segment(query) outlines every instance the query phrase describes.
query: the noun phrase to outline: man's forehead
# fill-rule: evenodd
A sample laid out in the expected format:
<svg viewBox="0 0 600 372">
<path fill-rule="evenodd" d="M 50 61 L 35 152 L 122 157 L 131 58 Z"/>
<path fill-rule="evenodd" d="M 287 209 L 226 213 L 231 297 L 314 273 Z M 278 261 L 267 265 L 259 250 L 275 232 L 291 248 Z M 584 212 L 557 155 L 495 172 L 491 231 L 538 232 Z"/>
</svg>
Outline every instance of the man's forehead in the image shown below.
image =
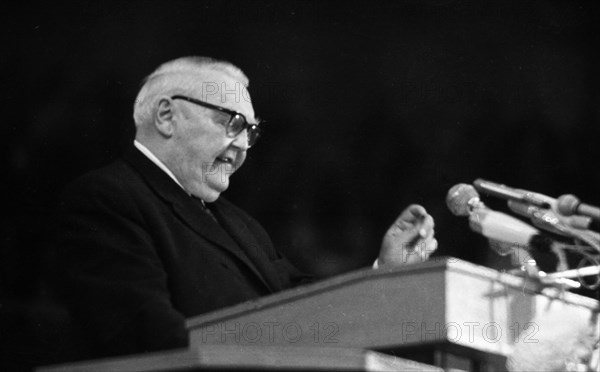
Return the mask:
<svg viewBox="0 0 600 372">
<path fill-rule="evenodd" d="M 213 70 L 208 69 L 190 73 L 190 77 L 193 81 L 194 98 L 198 99 L 242 113 L 251 122 L 255 120 L 254 110 L 248 89 L 243 78 L 231 74 L 223 71 Z"/>
<path fill-rule="evenodd" d="M 203 100 L 210 100 L 210 102 L 219 103 L 215 99 L 220 100 L 222 104 L 229 100 L 238 101 L 244 99 L 250 102 L 250 96 L 245 83 L 241 78 L 221 71 L 216 71 L 208 70 L 195 73 L 190 76 L 194 82 L 194 90 L 200 96 L 196 97 Z"/>
</svg>

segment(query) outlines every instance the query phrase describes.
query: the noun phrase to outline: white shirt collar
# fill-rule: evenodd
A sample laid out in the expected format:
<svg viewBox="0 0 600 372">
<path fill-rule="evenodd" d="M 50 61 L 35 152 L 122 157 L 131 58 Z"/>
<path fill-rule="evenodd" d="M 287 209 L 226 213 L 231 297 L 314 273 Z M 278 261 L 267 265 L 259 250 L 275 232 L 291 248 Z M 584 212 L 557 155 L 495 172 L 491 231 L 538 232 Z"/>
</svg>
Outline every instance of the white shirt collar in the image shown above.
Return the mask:
<svg viewBox="0 0 600 372">
<path fill-rule="evenodd" d="M 146 156 L 150 160 L 155 164 L 162 170 L 179 185 L 182 189 L 188 193 L 177 179 L 173 173 L 169 170 L 165 164 L 161 161 L 146 147 L 142 144 L 136 140 L 134 140 L 134 146 Z"/>
</svg>

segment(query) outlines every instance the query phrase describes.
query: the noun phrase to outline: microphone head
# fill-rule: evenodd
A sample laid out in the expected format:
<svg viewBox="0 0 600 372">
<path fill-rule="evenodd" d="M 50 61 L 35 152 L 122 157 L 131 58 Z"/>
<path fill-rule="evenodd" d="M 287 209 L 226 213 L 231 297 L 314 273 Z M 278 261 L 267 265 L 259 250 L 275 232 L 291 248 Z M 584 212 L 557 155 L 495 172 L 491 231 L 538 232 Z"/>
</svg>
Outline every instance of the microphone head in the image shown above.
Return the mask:
<svg viewBox="0 0 600 372">
<path fill-rule="evenodd" d="M 471 203 L 473 199 L 479 199 L 479 195 L 473 186 L 464 183 L 460 183 L 452 187 L 448 192 L 446 198 L 446 203 L 449 209 L 454 215 L 459 216 L 469 216 L 471 207 Z"/>
<path fill-rule="evenodd" d="M 569 194 L 560 196 L 557 200 L 557 209 L 560 214 L 566 216 L 570 216 L 576 213 L 578 206 L 580 202 L 576 196 Z"/>
</svg>

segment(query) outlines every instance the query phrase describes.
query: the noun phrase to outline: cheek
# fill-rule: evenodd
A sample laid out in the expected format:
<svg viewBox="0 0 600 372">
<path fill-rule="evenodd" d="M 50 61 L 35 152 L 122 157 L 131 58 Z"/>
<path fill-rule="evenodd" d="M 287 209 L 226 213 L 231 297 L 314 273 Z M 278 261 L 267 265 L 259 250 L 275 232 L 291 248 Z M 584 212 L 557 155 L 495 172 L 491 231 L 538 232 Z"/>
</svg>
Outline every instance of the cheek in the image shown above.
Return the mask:
<svg viewBox="0 0 600 372">
<path fill-rule="evenodd" d="M 178 151 L 181 157 L 180 161 L 183 167 L 187 168 L 187 172 L 197 173 L 202 171 L 203 167 L 206 168 L 212 164 L 217 156 L 222 153 L 226 147 L 225 138 L 218 130 L 219 128 L 208 127 L 200 125 L 185 127 L 178 134 L 177 143 Z"/>
<path fill-rule="evenodd" d="M 203 166 L 207 166 L 213 163 L 216 157 L 223 151 L 223 147 L 219 140 L 213 136 L 205 134 L 203 137 L 198 137 L 185 139 L 185 143 L 182 149 L 187 165 L 191 167 L 198 168 Z"/>
</svg>

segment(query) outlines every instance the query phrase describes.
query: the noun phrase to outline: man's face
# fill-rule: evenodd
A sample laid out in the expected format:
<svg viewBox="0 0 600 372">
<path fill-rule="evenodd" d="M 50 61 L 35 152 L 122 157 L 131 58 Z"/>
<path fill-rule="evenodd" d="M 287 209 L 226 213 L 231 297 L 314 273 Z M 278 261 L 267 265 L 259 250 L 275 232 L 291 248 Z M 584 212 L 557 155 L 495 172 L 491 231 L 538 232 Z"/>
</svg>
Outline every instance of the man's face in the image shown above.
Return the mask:
<svg viewBox="0 0 600 372">
<path fill-rule="evenodd" d="M 175 129 L 172 138 L 170 154 L 167 165 L 187 191 L 207 202 L 214 202 L 229 185 L 229 178 L 244 162 L 248 148 L 247 130 L 242 131 L 239 135 L 233 138 L 227 137 L 225 126 L 230 119 L 230 115 L 183 100 L 173 100 Z M 207 72 L 206 85 L 197 89 L 190 97 L 214 104 L 243 114 L 250 123 L 255 123 L 255 115 L 248 93 L 241 82 L 221 72 Z"/>
</svg>

